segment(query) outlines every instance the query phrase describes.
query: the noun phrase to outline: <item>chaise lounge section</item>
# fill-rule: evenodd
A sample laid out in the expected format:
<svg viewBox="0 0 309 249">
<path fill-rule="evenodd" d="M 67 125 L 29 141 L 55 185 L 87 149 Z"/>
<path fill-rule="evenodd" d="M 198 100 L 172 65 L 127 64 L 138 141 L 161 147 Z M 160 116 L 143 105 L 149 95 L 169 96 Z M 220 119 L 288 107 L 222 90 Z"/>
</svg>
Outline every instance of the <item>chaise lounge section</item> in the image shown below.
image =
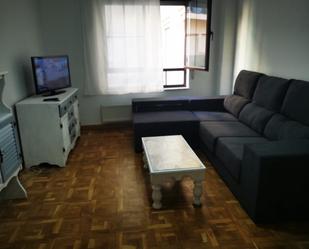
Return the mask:
<svg viewBox="0 0 309 249">
<path fill-rule="evenodd" d="M 309 187 L 309 82 L 298 80 L 289 80 L 244 70 L 240 72 L 235 82 L 234 93 L 229 96 L 206 98 L 154 99 L 137 99 L 132 101 L 133 111 L 133 122 L 136 151 L 141 151 L 140 140 L 142 136 L 166 135 L 171 134 L 182 134 L 193 147 L 199 146 L 207 155 L 220 175 L 237 198 L 250 217 L 256 222 L 265 222 L 302 219 L 309 218 L 309 197 L 307 193 Z"/>
<path fill-rule="evenodd" d="M 149 136 L 172 135 L 182 134 L 192 147 L 196 147 L 198 143 L 198 135 L 199 119 L 189 110 L 189 103 L 187 99 L 182 98 L 158 99 L 155 98 L 151 99 L 135 99 L 132 101 L 133 115 L 134 138 L 135 144 L 135 150 L 138 152 L 142 151 L 142 147 L 141 138 Z"/>
</svg>

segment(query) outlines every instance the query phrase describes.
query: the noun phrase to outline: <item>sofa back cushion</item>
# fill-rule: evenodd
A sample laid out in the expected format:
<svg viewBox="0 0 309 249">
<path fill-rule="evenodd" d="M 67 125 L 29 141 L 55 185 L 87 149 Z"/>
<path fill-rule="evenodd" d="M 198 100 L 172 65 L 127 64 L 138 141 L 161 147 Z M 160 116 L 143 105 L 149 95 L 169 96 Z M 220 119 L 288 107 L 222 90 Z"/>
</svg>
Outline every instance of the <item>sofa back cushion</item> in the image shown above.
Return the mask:
<svg viewBox="0 0 309 249">
<path fill-rule="evenodd" d="M 239 118 L 240 122 L 241 121 L 259 133 L 263 133 L 266 124 L 269 120 L 273 114 L 273 112 L 265 108 L 260 106 L 253 103 L 248 103 L 243 109 L 240 113 Z"/>
<path fill-rule="evenodd" d="M 240 111 L 239 119 L 259 133 L 263 133 L 265 127 L 267 123 L 275 112 L 279 111 L 284 97 L 288 88 L 289 80 L 284 79 L 276 77 L 272 77 L 264 75 L 259 78 L 259 80 L 253 96 L 252 102 L 245 106 L 241 112 Z"/>
<path fill-rule="evenodd" d="M 185 98 L 176 98 L 171 97 L 169 98 L 141 98 L 133 99 L 132 102 L 132 111 L 133 113 L 144 112 L 167 111 L 176 111 L 189 110 L 189 100 Z"/>
<path fill-rule="evenodd" d="M 221 112 L 225 112 L 225 110 L 223 104 L 225 98 L 224 96 L 204 97 L 198 97 L 192 96 L 190 97 L 189 98 L 189 106 L 191 111 L 210 111 Z"/>
<path fill-rule="evenodd" d="M 258 81 L 259 79 L 263 74 L 255 72 L 244 70 L 242 70 L 238 75 L 235 82 L 234 90 L 234 94 L 237 95 L 244 97 L 248 99 L 251 99 L 252 97 Z"/>
<path fill-rule="evenodd" d="M 301 124 L 309 125 L 309 82 L 298 80 L 292 80 L 287 92 L 287 93 L 284 99 L 283 104 L 281 111 L 281 113 L 293 120 L 297 121 L 303 123 Z"/>
<path fill-rule="evenodd" d="M 289 80 L 281 78 L 264 75 L 259 78 L 251 103 L 245 106 L 239 115 L 239 119 L 246 124 L 259 133 L 263 133 L 265 127 L 267 123 L 275 112 L 279 112 L 285 95 L 287 91 L 289 84 Z"/>
<path fill-rule="evenodd" d="M 283 100 L 286 94 L 289 84 L 289 80 L 277 77 L 273 77 L 265 75 L 261 76 L 259 80 L 253 96 L 253 103 L 254 103 L 271 111 L 278 112 L 279 112 L 282 105 Z"/>
<path fill-rule="evenodd" d="M 244 106 L 250 102 L 250 100 L 241 96 L 235 95 L 229 95 L 231 96 L 227 96 L 224 101 L 224 107 L 225 109 L 236 117 L 238 117 L 240 112 L 243 108 Z"/>
<path fill-rule="evenodd" d="M 267 124 L 265 128 L 264 135 L 269 139 L 273 140 L 292 139 L 309 139 L 309 127 L 302 124 L 298 122 L 292 120 L 280 114 L 275 114 L 270 120 Z"/>
<path fill-rule="evenodd" d="M 224 101 L 224 107 L 227 111 L 231 113 L 236 117 L 238 117 L 240 112 L 243 108 L 245 105 L 249 103 L 251 99 L 259 79 L 263 74 L 255 72 L 250 71 L 242 70 L 238 75 L 235 82 L 234 90 L 234 94 L 230 96 L 227 96 Z"/>
</svg>

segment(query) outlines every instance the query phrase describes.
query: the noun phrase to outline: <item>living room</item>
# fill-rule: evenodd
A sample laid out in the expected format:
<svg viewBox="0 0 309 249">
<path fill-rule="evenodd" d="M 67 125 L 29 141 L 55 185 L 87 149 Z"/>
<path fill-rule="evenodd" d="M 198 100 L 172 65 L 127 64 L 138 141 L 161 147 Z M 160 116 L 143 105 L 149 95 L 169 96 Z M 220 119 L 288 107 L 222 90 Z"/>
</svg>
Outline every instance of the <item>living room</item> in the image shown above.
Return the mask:
<svg viewBox="0 0 309 249">
<path fill-rule="evenodd" d="M 259 224 L 252 221 L 203 153 L 197 149 L 197 154 L 206 167 L 201 209 L 192 207 L 192 181 L 187 179 L 173 187 L 163 190 L 162 210 L 152 210 L 151 186 L 148 171 L 143 169 L 142 154 L 134 151 L 131 109 L 132 99 L 140 98 L 183 97 L 209 97 L 232 94 L 235 80 L 241 70 L 248 70 L 282 78 L 309 81 L 308 69 L 309 65 L 308 1 L 212 0 L 211 30 L 213 34 L 210 40 L 209 71 L 191 70 L 189 77 L 189 87 L 150 93 L 142 93 L 95 95 L 84 94 L 88 83 L 86 79 L 82 8 L 82 1 L 68 0 L 64 1 L 56 0 L 2 0 L 0 4 L 1 11 L 0 22 L 0 49 L 0 72 L 7 71 L 4 102 L 14 110 L 15 103 L 35 93 L 30 56 L 51 55 L 69 55 L 72 86 L 78 89 L 79 112 L 82 129 L 81 135 L 70 155 L 65 168 L 41 166 L 23 170 L 18 174 L 29 198 L 23 200 L 1 201 L 0 232 L 1 248 L 276 248 L 307 248 L 309 244 L 309 223 L 303 221 L 265 224 Z"/>
</svg>

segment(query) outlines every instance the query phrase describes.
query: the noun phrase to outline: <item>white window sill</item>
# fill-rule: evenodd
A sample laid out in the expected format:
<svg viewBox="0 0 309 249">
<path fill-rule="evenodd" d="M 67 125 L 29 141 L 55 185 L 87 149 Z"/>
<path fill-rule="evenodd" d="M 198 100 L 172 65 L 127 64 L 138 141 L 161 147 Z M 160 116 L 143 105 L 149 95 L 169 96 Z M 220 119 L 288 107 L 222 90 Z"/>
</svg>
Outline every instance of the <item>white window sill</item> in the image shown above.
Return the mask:
<svg viewBox="0 0 309 249">
<path fill-rule="evenodd" d="M 189 86 L 185 86 L 187 87 L 176 87 L 164 88 L 164 91 L 168 91 L 183 90 L 189 90 L 190 89 Z"/>
</svg>

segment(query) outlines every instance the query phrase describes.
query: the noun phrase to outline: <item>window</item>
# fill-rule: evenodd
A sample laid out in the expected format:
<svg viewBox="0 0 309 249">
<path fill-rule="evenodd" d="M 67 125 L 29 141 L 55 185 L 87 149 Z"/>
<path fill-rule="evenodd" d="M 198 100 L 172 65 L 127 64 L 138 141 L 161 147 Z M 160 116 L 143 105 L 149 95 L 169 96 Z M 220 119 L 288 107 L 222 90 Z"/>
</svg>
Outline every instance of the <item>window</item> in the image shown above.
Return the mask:
<svg viewBox="0 0 309 249">
<path fill-rule="evenodd" d="M 161 15 L 161 28 L 163 48 L 163 80 L 164 88 L 187 87 L 188 70 L 209 70 L 209 53 L 210 37 L 211 33 L 210 29 L 211 21 L 211 0 L 191 0 L 187 1 L 171 0 L 161 0 L 161 5 L 160 9 Z"/>
<path fill-rule="evenodd" d="M 85 66 L 85 75 L 87 83 L 85 86 L 85 94 L 89 95 L 108 94 L 121 94 L 155 92 L 161 92 L 163 89 L 162 79 L 161 44 L 161 26 L 159 21 L 160 17 L 160 1 L 156 0 L 138 1 L 121 1 L 111 0 L 107 1 L 89 0 L 82 0 L 82 5 L 83 31 Z"/>
<path fill-rule="evenodd" d="M 184 67 L 185 65 L 185 11 L 186 7 L 183 5 L 165 5 L 160 7 L 161 21 L 162 45 L 163 53 L 163 81 L 164 87 L 182 87 L 186 85 L 186 71 Z"/>
<path fill-rule="evenodd" d="M 89 95 L 108 94 L 121 94 L 162 91 L 164 81 L 164 88 L 187 87 L 188 70 L 208 70 L 211 5 L 211 0 L 166 0 L 128 1 L 110 1 L 84 0 L 82 4 L 84 50 L 86 79 L 88 83 L 85 87 L 85 94 Z M 161 32 L 164 40 L 164 52 L 161 48 Z M 164 53 L 164 68 L 162 72 L 162 57 Z"/>
</svg>

